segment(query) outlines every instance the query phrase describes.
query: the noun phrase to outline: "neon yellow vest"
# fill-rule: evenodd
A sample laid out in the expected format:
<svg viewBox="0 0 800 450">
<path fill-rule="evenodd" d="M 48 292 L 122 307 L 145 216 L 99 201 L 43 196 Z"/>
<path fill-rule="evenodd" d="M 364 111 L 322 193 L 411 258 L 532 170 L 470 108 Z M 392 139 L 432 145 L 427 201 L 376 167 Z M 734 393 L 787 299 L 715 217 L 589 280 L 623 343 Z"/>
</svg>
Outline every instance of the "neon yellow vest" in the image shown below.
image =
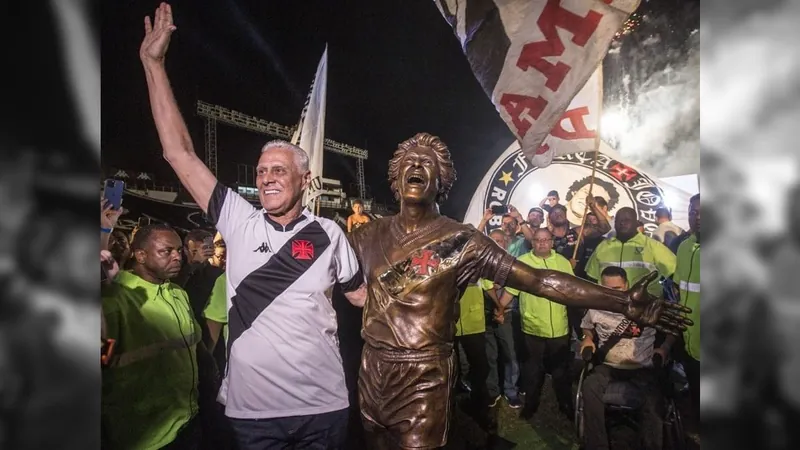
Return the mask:
<svg viewBox="0 0 800 450">
<path fill-rule="evenodd" d="M 602 270 L 609 266 L 615 266 L 623 268 L 626 272 L 629 282 L 631 286 L 653 271 L 657 271 L 663 277 L 670 277 L 675 272 L 676 264 L 676 257 L 668 248 L 661 243 L 648 237 L 641 233 L 637 233 L 634 237 L 624 243 L 615 237 L 603 241 L 599 244 L 587 263 L 586 270 L 587 275 L 595 280 L 600 281 Z M 648 290 L 653 295 L 661 297 L 663 293 L 661 285 L 656 282 L 652 282 Z"/>
<path fill-rule="evenodd" d="M 220 344 L 226 345 L 228 338 L 228 327 L 226 285 L 227 277 L 225 272 L 217 278 L 215 283 L 207 305 L 204 310 L 204 318 L 224 324 L 222 334 L 224 341 Z M 219 341 L 216 345 L 220 345 Z"/>
<path fill-rule="evenodd" d="M 566 306 L 552 302 L 548 299 L 510 288 L 505 288 L 510 294 L 519 296 L 520 312 L 523 332 L 531 335 L 548 338 L 555 338 L 564 336 L 569 333 L 569 327 Z M 552 250 L 547 258 L 537 257 L 533 252 L 529 252 L 519 257 L 519 261 L 533 268 L 554 270 L 574 275 L 570 262 L 565 258 Z"/>
<path fill-rule="evenodd" d="M 110 448 L 138 450 L 158 449 L 174 441 L 181 427 L 194 417 L 198 411 L 198 375 L 196 346 L 201 340 L 201 329 L 194 319 L 186 293 L 173 283 L 153 284 L 130 272 L 121 272 L 113 285 L 103 289 L 102 302 L 108 337 L 116 340 L 116 346 L 110 366 L 103 371 L 102 390 L 102 421 Z"/>
<path fill-rule="evenodd" d="M 679 245 L 677 257 L 677 268 L 673 279 L 679 288 L 680 296 L 680 303 L 692 309 L 689 318 L 695 323 L 684 332 L 685 348 L 688 354 L 696 360 L 700 361 L 700 246 L 697 242 L 696 236 L 694 234 Z"/>
<path fill-rule="evenodd" d="M 486 280 L 479 280 L 478 285 L 469 285 L 466 289 L 459 302 L 460 310 L 459 318 L 456 324 L 456 336 L 471 335 L 485 332 L 484 301 L 484 289 L 481 287 L 487 284 L 491 289 L 492 283 Z"/>
</svg>

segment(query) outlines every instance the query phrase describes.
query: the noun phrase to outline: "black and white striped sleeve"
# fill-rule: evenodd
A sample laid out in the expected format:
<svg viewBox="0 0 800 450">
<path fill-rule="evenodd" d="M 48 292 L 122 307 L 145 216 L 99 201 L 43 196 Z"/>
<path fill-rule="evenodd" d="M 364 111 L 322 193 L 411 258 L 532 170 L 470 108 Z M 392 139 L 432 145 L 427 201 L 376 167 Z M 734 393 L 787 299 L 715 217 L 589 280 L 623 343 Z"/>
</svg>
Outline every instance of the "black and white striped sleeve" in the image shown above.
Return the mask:
<svg viewBox="0 0 800 450">
<path fill-rule="evenodd" d="M 244 222 L 256 212 L 256 208 L 246 200 L 231 189 L 218 182 L 215 187 L 212 193 L 207 210 L 207 214 L 209 222 L 214 225 L 226 241 L 236 225 Z"/>
</svg>

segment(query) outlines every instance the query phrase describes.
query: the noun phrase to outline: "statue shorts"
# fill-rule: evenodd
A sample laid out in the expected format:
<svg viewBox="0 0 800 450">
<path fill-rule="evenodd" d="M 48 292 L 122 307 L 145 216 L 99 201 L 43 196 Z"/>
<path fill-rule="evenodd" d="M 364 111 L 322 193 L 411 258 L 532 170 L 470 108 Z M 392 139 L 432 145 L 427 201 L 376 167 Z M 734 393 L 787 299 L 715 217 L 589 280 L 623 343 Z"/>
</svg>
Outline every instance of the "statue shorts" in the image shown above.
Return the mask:
<svg viewBox="0 0 800 450">
<path fill-rule="evenodd" d="M 437 448 L 446 445 L 452 402 L 452 383 L 456 378 L 454 353 L 425 353 L 413 351 L 391 351 L 377 350 L 365 345 L 363 352 L 359 378 L 359 399 L 363 423 L 367 434 L 397 448 Z"/>
</svg>

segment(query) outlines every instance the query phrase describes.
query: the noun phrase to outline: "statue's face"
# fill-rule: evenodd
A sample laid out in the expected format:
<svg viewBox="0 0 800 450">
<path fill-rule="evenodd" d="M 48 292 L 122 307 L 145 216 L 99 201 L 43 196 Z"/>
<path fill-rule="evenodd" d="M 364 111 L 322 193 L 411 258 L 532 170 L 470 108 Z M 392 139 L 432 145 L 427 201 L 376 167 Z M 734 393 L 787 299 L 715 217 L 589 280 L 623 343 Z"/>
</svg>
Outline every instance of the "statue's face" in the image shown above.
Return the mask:
<svg viewBox="0 0 800 450">
<path fill-rule="evenodd" d="M 401 163 L 398 185 L 400 196 L 405 202 L 418 203 L 435 203 L 439 189 L 439 179 L 440 171 L 435 152 L 429 147 L 414 147 L 407 151 Z"/>
</svg>

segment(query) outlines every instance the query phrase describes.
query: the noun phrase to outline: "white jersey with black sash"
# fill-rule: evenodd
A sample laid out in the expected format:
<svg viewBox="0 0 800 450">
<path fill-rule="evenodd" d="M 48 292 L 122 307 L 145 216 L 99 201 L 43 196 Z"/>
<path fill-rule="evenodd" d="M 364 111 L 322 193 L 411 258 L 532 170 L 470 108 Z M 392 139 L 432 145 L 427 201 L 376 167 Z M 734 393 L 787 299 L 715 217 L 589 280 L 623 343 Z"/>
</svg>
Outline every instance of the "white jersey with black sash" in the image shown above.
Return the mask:
<svg viewBox="0 0 800 450">
<path fill-rule="evenodd" d="M 227 187 L 218 183 L 209 203 L 208 217 L 225 239 L 227 249 L 228 364 L 218 400 L 225 404 L 227 417 L 247 419 L 283 417 L 318 414 L 347 408 L 349 404 L 337 334 L 336 312 L 324 293 L 336 283 L 342 283 L 344 292 L 356 290 L 364 281 L 354 252 L 340 227 L 333 221 L 316 216 L 307 211 L 290 224 L 283 226 L 271 220 L 263 209 L 258 209 Z"/>
</svg>

